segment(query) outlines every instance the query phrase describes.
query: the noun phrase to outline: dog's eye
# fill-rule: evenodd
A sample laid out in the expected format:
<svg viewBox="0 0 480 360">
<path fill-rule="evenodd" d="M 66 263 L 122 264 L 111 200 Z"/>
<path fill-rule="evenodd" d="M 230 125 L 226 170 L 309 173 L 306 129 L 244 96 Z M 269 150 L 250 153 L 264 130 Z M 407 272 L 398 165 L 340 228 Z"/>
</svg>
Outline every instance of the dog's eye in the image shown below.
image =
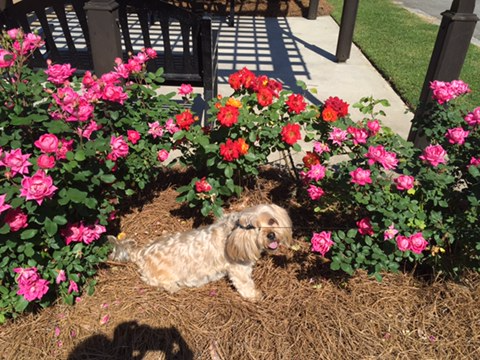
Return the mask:
<svg viewBox="0 0 480 360">
<path fill-rule="evenodd" d="M 267 238 L 272 241 L 276 239 L 276 236 L 274 232 L 271 232 L 267 234 Z"/>
</svg>

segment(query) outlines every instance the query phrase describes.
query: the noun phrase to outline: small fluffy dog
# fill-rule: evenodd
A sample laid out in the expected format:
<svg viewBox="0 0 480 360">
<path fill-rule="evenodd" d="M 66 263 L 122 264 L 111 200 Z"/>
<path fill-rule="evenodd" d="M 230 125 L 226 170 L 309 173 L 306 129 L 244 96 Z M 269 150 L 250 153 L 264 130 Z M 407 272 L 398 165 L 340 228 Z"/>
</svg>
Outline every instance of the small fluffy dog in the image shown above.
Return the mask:
<svg viewBox="0 0 480 360">
<path fill-rule="evenodd" d="M 292 222 L 286 210 L 274 204 L 264 204 L 248 208 L 240 212 L 234 212 L 226 215 L 213 224 L 186 232 L 162 236 L 146 246 L 138 246 L 134 240 L 128 239 L 121 241 L 113 236 L 108 237 L 114 248 L 110 258 L 114 261 L 126 262 L 131 261 L 138 265 L 140 274 L 143 281 L 150 285 L 162 288 L 172 293 L 183 287 L 198 287 L 221 278 L 227 275 L 242 297 L 251 300 L 260 300 L 261 292 L 256 289 L 252 277 L 253 267 L 264 251 L 272 252 L 276 251 L 280 244 L 287 245 L 291 244 L 292 236 Z"/>
</svg>

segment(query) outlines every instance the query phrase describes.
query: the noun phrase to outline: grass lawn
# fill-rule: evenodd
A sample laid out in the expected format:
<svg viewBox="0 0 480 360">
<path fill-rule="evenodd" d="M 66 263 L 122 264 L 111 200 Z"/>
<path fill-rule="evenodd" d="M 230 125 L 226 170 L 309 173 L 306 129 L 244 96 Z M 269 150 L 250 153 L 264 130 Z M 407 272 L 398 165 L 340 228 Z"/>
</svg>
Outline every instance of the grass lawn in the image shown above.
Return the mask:
<svg viewBox="0 0 480 360">
<path fill-rule="evenodd" d="M 438 25 L 431 24 L 394 3 L 390 0 L 360 0 L 354 36 L 354 42 L 392 85 L 408 105 L 414 109 L 417 103 L 430 60 L 438 31 Z M 473 93 L 465 100 L 472 109 L 480 105 L 480 47 L 471 44 L 469 49 L 460 78 L 469 84 Z M 334 8 L 332 16 L 339 24 L 344 0 L 328 0 Z"/>
</svg>

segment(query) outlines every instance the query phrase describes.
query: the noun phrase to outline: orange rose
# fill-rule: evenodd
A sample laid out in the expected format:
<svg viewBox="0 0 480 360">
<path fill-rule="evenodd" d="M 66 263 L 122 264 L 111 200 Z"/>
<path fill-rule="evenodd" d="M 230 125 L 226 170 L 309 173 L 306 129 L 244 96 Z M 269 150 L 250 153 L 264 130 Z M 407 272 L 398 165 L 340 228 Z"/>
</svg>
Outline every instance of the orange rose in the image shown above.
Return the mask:
<svg viewBox="0 0 480 360">
<path fill-rule="evenodd" d="M 322 117 L 324 121 L 329 122 L 335 122 L 338 118 L 337 112 L 332 108 L 330 107 L 325 107 L 322 112 Z"/>
</svg>

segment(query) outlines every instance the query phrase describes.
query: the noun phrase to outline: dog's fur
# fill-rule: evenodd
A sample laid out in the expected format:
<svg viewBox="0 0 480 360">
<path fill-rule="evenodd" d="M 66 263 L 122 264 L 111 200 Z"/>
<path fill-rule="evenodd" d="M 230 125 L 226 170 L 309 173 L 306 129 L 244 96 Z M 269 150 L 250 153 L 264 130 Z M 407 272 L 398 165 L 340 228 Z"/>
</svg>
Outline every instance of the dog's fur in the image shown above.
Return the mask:
<svg viewBox="0 0 480 360">
<path fill-rule="evenodd" d="M 148 284 L 162 288 L 172 293 L 183 287 L 198 287 L 221 278 L 227 275 L 242 297 L 251 300 L 260 300 L 261 292 L 256 289 L 252 277 L 253 267 L 264 251 L 274 252 L 280 244 L 285 245 L 291 244 L 292 236 L 292 222 L 286 210 L 274 204 L 265 204 L 248 208 L 240 212 L 234 212 L 224 216 L 212 225 L 177 234 L 162 236 L 146 246 L 138 246 L 134 240 L 125 240 L 121 241 L 110 235 L 109 240 L 114 246 L 113 251 L 110 257 L 113 261 L 131 261 L 137 264 L 142 280 Z"/>
</svg>

